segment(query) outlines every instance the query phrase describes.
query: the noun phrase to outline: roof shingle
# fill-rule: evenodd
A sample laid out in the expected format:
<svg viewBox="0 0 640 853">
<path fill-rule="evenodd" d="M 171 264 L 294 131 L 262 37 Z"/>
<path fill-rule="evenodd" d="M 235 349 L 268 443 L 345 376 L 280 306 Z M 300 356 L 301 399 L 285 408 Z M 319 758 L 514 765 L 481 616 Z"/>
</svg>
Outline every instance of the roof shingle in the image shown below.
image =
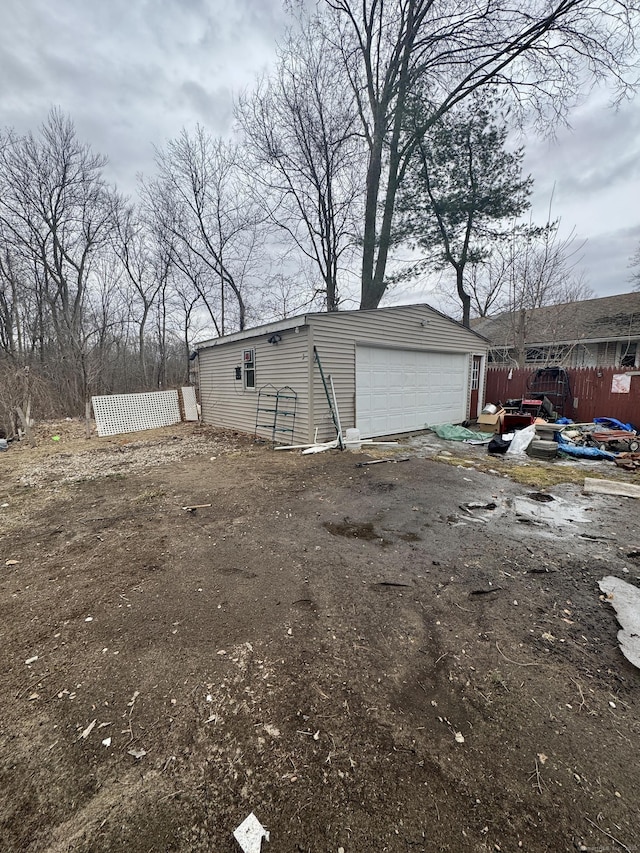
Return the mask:
<svg viewBox="0 0 640 853">
<path fill-rule="evenodd" d="M 589 340 L 600 341 L 640 336 L 640 291 L 619 295 L 548 306 L 527 311 L 525 344 L 566 343 Z M 514 314 L 508 312 L 493 317 L 477 318 L 471 322 L 473 330 L 490 339 L 494 346 L 513 346 Z"/>
</svg>

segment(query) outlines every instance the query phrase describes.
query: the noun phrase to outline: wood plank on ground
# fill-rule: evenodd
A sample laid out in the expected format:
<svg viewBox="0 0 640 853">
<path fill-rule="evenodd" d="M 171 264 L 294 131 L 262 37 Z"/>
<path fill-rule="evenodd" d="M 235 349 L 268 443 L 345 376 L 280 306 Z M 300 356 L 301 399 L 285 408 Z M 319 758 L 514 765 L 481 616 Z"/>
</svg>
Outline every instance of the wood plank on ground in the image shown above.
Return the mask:
<svg viewBox="0 0 640 853">
<path fill-rule="evenodd" d="M 640 485 L 623 482 L 619 482 L 603 479 L 585 478 L 584 485 L 584 492 L 587 494 L 602 494 L 635 498 L 640 498 Z"/>
</svg>

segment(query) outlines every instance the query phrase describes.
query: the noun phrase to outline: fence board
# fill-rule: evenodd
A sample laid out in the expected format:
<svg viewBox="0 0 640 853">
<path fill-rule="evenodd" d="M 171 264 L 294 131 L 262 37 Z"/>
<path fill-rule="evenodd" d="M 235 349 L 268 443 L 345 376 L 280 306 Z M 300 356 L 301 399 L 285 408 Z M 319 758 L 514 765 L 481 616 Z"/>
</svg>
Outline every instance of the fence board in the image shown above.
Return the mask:
<svg viewBox="0 0 640 853">
<path fill-rule="evenodd" d="M 611 367 L 593 367 L 589 368 L 567 368 L 570 382 L 570 396 L 565 407 L 565 415 L 578 422 L 591 422 L 596 417 L 613 417 L 625 423 L 631 423 L 640 429 L 640 371 Z M 514 369 L 490 366 L 487 373 L 485 401 L 494 403 L 526 397 L 531 393 L 528 386 L 538 368 L 526 368 Z M 612 385 L 613 375 L 630 374 L 630 393 L 612 393 Z"/>
<path fill-rule="evenodd" d="M 145 430 L 179 423 L 181 419 L 177 389 L 168 391 L 118 395 L 93 396 L 92 403 L 98 435 L 105 436 Z"/>
</svg>

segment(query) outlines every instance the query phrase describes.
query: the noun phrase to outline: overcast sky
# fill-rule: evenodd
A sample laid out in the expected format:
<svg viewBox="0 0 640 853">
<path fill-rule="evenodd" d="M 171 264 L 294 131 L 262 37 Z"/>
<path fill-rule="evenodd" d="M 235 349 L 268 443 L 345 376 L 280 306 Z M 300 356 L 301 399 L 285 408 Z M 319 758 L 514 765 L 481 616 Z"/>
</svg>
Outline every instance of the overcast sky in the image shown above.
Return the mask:
<svg viewBox="0 0 640 853">
<path fill-rule="evenodd" d="M 74 119 L 79 136 L 110 159 L 110 176 L 125 192 L 133 192 L 137 172 L 152 173 L 153 144 L 160 144 L 200 122 L 214 135 L 230 132 L 233 97 L 273 61 L 276 40 L 282 35 L 286 22 L 281 0 L 104 0 L 100 3 L 76 0 L 3 0 L 0 33 L 0 127 L 13 126 L 17 131 L 36 130 L 53 104 L 59 106 Z M 630 291 L 628 261 L 640 240 L 640 100 L 622 106 L 617 112 L 607 108 L 605 93 L 596 92 L 572 115 L 572 129 L 559 129 L 555 142 L 529 136 L 525 167 L 535 179 L 533 212 L 536 222 L 545 221 L 552 190 L 554 194 L 552 216 L 561 219 L 563 234 L 575 229 L 578 241 L 586 239 L 583 265 L 589 284 L 598 296 Z"/>
</svg>

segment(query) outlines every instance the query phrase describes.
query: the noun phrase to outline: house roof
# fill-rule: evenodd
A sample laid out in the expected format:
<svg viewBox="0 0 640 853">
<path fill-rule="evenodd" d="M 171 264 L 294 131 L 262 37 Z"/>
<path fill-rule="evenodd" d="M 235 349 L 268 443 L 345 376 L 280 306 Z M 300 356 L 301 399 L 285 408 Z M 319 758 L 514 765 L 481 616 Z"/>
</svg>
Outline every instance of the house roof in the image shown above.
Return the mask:
<svg viewBox="0 0 640 853">
<path fill-rule="evenodd" d="M 230 342 L 245 340 L 267 334 L 271 334 L 285 330 L 308 325 L 310 320 L 317 318 L 327 319 L 333 315 L 329 312 L 314 312 L 264 324 L 220 337 L 202 341 L 195 344 L 197 350 L 220 345 Z M 426 303 L 417 303 L 419 304 L 407 305 L 389 306 L 381 308 L 363 310 L 359 309 L 346 311 L 334 312 L 342 317 L 346 315 L 356 315 L 360 316 L 370 311 L 381 313 L 395 311 L 402 309 L 425 308 L 442 317 L 455 325 L 460 326 L 477 337 L 487 341 L 486 335 L 478 329 L 467 329 L 458 321 L 439 311 Z"/>
<path fill-rule="evenodd" d="M 631 338 L 640 338 L 640 291 L 619 295 L 548 306 L 527 311 L 525 344 L 529 345 L 624 340 Z M 513 313 L 507 312 L 493 317 L 478 318 L 472 321 L 472 328 L 490 340 L 494 346 L 514 346 L 514 330 L 519 312 Z"/>
</svg>

